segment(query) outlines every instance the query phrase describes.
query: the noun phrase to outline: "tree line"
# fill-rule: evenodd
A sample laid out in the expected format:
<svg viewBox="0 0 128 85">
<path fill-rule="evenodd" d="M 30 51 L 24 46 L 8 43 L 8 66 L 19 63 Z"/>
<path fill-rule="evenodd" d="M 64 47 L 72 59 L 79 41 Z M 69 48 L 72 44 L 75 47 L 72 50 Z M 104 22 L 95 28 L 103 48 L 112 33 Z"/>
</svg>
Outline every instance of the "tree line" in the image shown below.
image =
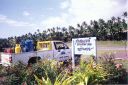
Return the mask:
<svg viewBox="0 0 128 85">
<path fill-rule="evenodd" d="M 77 27 L 70 26 L 66 28 L 67 27 L 57 27 L 49 28 L 46 30 L 40 31 L 38 28 L 36 32 L 32 34 L 33 33 L 29 33 L 21 36 L 9 37 L 5 39 L 0 39 L 0 51 L 4 50 L 3 49 L 3 48 L 14 47 L 16 43 L 20 43 L 21 41 L 22 40 L 31 39 L 36 43 L 37 41 L 50 40 L 61 40 L 67 42 L 67 41 L 71 41 L 73 39 L 71 38 L 88 37 L 97 37 L 97 40 L 127 40 L 127 24 L 126 20 L 127 16 L 127 12 L 124 12 L 122 16 L 120 17 L 114 17 L 114 16 L 110 19 L 106 21 L 104 19 L 100 19 L 96 21 L 97 20 L 91 20 L 89 25 L 88 23 L 87 25 L 86 21 L 81 22 L 83 23 L 77 24 Z"/>
</svg>

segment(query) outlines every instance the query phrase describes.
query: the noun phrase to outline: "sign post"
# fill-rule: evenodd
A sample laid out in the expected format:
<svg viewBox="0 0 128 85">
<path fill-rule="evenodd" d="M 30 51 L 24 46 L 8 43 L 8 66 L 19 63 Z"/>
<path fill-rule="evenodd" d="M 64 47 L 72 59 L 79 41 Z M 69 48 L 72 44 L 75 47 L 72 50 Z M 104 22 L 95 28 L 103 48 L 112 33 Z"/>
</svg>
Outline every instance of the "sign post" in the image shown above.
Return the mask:
<svg viewBox="0 0 128 85">
<path fill-rule="evenodd" d="M 75 66 L 75 57 L 74 59 L 75 56 L 73 55 L 77 54 L 90 55 L 96 56 L 94 57 L 97 58 L 97 52 L 96 48 L 97 50 L 96 45 L 96 37 L 87 37 L 85 38 L 76 38 L 72 39 L 72 67 L 74 70 Z"/>
<path fill-rule="evenodd" d="M 74 39 L 72 39 L 72 67 L 74 70 L 75 66 L 75 55 L 74 57 L 75 52 L 74 47 L 75 47 L 74 43 Z"/>
</svg>

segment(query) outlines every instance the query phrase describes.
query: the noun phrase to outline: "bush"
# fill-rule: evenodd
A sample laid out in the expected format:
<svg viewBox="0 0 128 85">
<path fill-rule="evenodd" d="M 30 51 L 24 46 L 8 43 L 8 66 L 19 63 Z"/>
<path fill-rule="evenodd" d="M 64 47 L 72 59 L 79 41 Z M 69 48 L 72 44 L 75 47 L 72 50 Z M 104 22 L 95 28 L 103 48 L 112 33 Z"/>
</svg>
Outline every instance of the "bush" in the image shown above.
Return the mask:
<svg viewBox="0 0 128 85">
<path fill-rule="evenodd" d="M 100 63 L 105 70 L 106 68 L 107 73 L 108 71 L 109 76 L 107 77 L 107 81 L 104 83 L 109 84 L 127 84 L 128 82 L 127 83 L 128 74 L 126 70 L 123 66 L 123 64 L 119 63 L 115 63 L 115 58 L 113 54 L 109 54 L 111 55 L 107 55 L 100 57 L 99 62 L 100 60 L 99 64 Z"/>
<path fill-rule="evenodd" d="M 81 61 L 80 63 L 80 67 L 77 68 L 79 69 L 77 69 L 73 72 L 73 76 L 72 76 L 74 79 L 72 83 L 75 85 L 79 84 L 82 85 L 91 85 L 98 84 L 102 84 L 102 81 L 103 83 L 106 79 L 107 73 L 104 69 L 105 68 L 102 68 L 100 64 L 96 64 L 93 59 L 93 57 L 90 62 L 86 63 L 85 61 Z"/>
</svg>

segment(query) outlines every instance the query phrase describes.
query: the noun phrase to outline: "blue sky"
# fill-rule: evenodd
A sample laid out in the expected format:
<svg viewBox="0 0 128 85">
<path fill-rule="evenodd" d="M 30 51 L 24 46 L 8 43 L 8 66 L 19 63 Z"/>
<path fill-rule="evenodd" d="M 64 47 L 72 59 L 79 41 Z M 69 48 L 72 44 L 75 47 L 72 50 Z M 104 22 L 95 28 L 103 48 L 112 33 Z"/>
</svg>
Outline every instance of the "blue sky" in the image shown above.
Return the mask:
<svg viewBox="0 0 128 85">
<path fill-rule="evenodd" d="M 121 16 L 122 12 L 127 11 L 128 11 L 128 0 L 0 0 L 0 38 L 4 38 L 13 36 L 17 36 L 31 32 L 32 33 L 33 33 L 38 29 L 40 29 L 40 31 L 47 30 L 45 29 L 50 28 L 58 26 L 63 27 L 63 26 L 67 27 L 70 25 L 76 26 L 76 24 L 81 22 L 83 21 L 87 21 L 88 24 L 90 20 L 97 20 L 100 18 L 102 18 L 106 20 L 111 18 L 111 16 Z"/>
</svg>

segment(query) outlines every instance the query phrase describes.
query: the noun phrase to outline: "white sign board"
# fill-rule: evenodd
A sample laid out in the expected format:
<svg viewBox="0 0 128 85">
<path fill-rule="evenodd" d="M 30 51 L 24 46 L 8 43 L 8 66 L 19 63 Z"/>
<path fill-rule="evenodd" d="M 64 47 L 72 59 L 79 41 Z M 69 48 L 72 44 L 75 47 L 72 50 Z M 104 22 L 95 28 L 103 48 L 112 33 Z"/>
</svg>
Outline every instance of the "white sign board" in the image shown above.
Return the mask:
<svg viewBox="0 0 128 85">
<path fill-rule="evenodd" d="M 98 57 L 95 55 L 97 54 L 96 51 L 96 37 L 87 37 L 85 38 L 78 38 L 72 39 L 72 67 L 74 70 L 75 66 L 75 60 L 74 55 L 77 54 L 91 55 L 96 56 L 94 57 Z"/>
<path fill-rule="evenodd" d="M 72 39 L 72 43 L 73 47 L 72 47 L 74 51 L 74 54 L 81 54 L 88 55 L 92 55 L 96 56 L 96 37 L 88 37 L 86 38 L 80 38 Z"/>
</svg>

